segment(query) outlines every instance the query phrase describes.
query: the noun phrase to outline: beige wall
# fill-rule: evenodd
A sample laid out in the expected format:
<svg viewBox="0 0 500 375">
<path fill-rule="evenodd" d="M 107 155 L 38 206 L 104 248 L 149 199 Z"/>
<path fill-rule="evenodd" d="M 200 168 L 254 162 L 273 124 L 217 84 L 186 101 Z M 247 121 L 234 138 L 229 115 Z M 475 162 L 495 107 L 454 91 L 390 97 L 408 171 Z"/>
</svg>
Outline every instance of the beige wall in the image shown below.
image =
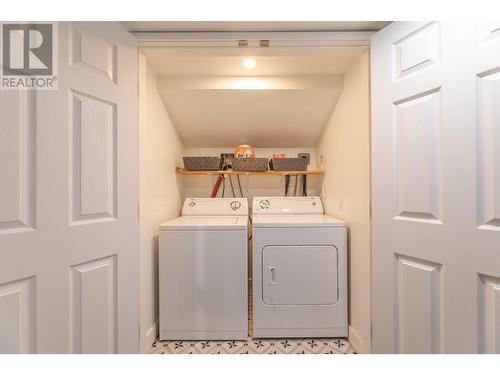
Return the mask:
<svg viewBox="0 0 500 375">
<path fill-rule="evenodd" d="M 369 55 L 366 53 L 355 61 L 344 77 L 344 89 L 318 145 L 318 164 L 321 158 L 326 171 L 323 188 L 323 201 L 326 213 L 344 220 L 348 223 L 350 236 L 350 269 L 349 276 L 350 298 L 350 321 L 349 338 L 359 353 L 370 352 L 370 324 L 371 318 L 370 305 L 370 169 L 369 74 Z"/>
<path fill-rule="evenodd" d="M 253 176 L 240 176 L 244 196 L 248 198 L 250 205 L 254 196 L 280 196 L 284 195 L 284 176 Z M 216 176 L 183 176 L 184 195 L 187 197 L 209 197 L 216 179 Z M 311 157 L 311 164 L 309 168 L 313 169 L 317 167 L 316 163 L 317 157 L 315 148 L 256 148 L 256 157 L 272 157 L 272 153 L 284 153 L 289 157 L 296 157 L 298 153 L 310 153 Z M 185 156 L 218 156 L 222 153 L 229 153 L 234 152 L 234 148 L 221 147 L 219 148 L 185 148 Z M 317 194 L 319 190 L 320 177 L 312 175 L 308 177 L 308 194 L 313 195 Z M 231 187 L 227 179 L 225 194 L 226 197 L 232 197 Z M 236 176 L 233 176 L 233 182 L 236 192 L 236 196 L 240 196 L 237 192 L 237 187 Z M 219 197 L 221 191 L 219 189 Z"/>
<path fill-rule="evenodd" d="M 156 88 L 156 78 L 146 61 L 144 56 L 139 54 L 139 119 L 140 125 L 139 138 L 140 160 L 140 264 L 140 310 L 141 319 L 140 326 L 141 348 L 143 352 L 149 349 L 157 336 L 158 306 L 158 257 L 158 228 L 159 224 L 179 215 L 182 199 L 182 189 L 181 180 L 175 173 L 175 166 L 182 164 L 183 146 Z"/>
</svg>

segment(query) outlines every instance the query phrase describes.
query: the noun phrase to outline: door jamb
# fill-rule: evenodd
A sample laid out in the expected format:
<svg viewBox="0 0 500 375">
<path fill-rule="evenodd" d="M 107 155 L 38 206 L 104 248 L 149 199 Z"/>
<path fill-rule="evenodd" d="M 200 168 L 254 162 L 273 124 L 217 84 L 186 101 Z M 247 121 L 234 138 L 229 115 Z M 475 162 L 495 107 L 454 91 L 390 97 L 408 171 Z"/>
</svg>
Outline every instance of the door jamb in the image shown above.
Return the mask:
<svg viewBox="0 0 500 375">
<path fill-rule="evenodd" d="M 372 177 L 371 144 L 371 128 L 372 124 L 371 111 L 371 37 L 379 31 L 351 31 L 329 32 L 307 31 L 297 32 L 293 31 L 277 32 L 191 32 L 137 31 L 130 30 L 130 33 L 137 39 L 137 49 L 169 48 L 174 49 L 219 48 L 233 48 L 255 50 L 263 48 L 345 48 L 366 47 L 369 51 L 370 68 L 369 75 L 370 116 L 369 120 L 370 132 L 370 192 L 372 189 L 371 183 Z M 370 193 L 370 273 L 372 268 L 373 251 L 372 236 L 372 197 Z M 372 291 L 370 290 L 370 334 L 369 341 L 371 350 L 373 343 L 372 314 Z M 370 277 L 370 288 L 372 284 L 372 277 Z"/>
<path fill-rule="evenodd" d="M 371 37 L 376 32 L 359 31 L 361 32 L 319 32 L 315 31 L 307 32 L 197 32 L 155 32 L 129 31 L 137 40 L 138 47 L 161 48 L 280 48 L 329 47 L 370 47 L 371 43 Z"/>
</svg>

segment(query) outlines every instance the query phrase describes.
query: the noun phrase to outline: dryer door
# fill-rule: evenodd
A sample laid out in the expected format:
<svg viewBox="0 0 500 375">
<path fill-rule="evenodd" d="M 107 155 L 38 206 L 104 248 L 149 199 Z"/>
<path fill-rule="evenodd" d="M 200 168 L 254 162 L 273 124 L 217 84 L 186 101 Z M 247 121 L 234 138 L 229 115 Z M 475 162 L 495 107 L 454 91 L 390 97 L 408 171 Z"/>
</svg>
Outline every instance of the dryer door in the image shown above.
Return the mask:
<svg viewBox="0 0 500 375">
<path fill-rule="evenodd" d="M 264 246 L 262 253 L 262 283 L 263 289 L 262 294 L 264 303 L 270 305 L 330 305 L 336 303 L 338 296 L 338 252 L 336 247 L 331 245 L 318 245 L 314 246 L 304 245 L 294 246 Z"/>
</svg>

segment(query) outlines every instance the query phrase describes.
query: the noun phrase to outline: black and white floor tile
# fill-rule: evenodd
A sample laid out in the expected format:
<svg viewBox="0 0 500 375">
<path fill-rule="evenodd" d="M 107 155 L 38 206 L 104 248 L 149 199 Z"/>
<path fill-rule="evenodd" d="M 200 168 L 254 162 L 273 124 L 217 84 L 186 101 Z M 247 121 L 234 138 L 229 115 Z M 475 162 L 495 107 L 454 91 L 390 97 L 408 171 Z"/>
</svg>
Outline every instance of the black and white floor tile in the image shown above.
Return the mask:
<svg viewBox="0 0 500 375">
<path fill-rule="evenodd" d="M 348 340 L 340 338 L 288 339 L 253 339 L 250 335 L 246 341 L 216 341 L 212 340 L 206 341 L 156 341 L 150 350 L 149 354 L 357 354 Z M 251 280 L 249 280 L 248 297 L 249 304 L 248 319 L 248 331 L 252 332 L 253 321 L 252 316 L 252 287 Z"/>
<path fill-rule="evenodd" d="M 256 339 L 248 338 L 248 341 L 156 341 L 150 351 L 151 354 L 356 354 L 350 343 L 344 339 L 319 338 L 309 339 Z"/>
</svg>

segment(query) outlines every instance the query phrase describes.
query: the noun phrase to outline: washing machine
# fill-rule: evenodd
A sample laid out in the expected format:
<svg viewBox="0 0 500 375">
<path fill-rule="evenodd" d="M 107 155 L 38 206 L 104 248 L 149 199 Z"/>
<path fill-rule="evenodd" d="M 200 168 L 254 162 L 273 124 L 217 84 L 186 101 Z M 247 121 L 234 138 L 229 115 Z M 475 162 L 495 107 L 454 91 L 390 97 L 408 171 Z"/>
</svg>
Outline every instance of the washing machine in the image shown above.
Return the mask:
<svg viewBox="0 0 500 375">
<path fill-rule="evenodd" d="M 253 336 L 258 338 L 275 337 L 348 337 L 347 242 L 347 230 L 345 222 L 326 215 L 319 197 L 255 197 L 252 206 L 253 278 Z"/>
<path fill-rule="evenodd" d="M 182 216 L 160 225 L 159 244 L 159 322 L 160 340 L 246 340 L 248 333 L 248 289 L 247 284 L 248 203 L 246 198 L 187 198 L 183 205 Z"/>
</svg>

